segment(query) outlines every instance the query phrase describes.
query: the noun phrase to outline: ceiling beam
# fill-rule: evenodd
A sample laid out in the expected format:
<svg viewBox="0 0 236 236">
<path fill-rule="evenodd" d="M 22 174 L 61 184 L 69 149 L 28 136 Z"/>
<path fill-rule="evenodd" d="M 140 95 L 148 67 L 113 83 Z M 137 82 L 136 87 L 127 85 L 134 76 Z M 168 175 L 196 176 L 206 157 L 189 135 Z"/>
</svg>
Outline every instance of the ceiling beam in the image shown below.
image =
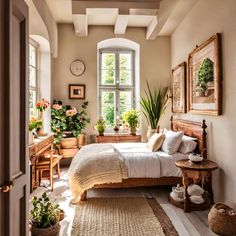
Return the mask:
<svg viewBox="0 0 236 236">
<path fill-rule="evenodd" d="M 156 28 L 158 24 L 158 20 L 156 15 L 152 20 L 147 28 L 146 33 L 146 38 L 147 40 L 151 39 L 151 37 L 153 33 L 153 32 Z"/>
<path fill-rule="evenodd" d="M 119 9 L 119 13 L 124 15 L 130 13 L 130 9 L 159 9 L 159 0 L 127 0 L 129 1 L 121 0 L 103 0 L 99 1 L 87 0 L 72 0 L 72 14 L 86 14 L 86 8 L 117 8 Z"/>
<path fill-rule="evenodd" d="M 87 15 L 79 14 L 75 14 L 77 15 L 72 15 L 73 22 L 75 30 L 75 34 L 80 37 L 86 37 L 88 34 L 88 24 Z"/>
<path fill-rule="evenodd" d="M 116 21 L 114 29 L 114 33 L 118 35 L 119 34 L 125 34 L 128 22 L 129 15 L 118 15 Z"/>
</svg>

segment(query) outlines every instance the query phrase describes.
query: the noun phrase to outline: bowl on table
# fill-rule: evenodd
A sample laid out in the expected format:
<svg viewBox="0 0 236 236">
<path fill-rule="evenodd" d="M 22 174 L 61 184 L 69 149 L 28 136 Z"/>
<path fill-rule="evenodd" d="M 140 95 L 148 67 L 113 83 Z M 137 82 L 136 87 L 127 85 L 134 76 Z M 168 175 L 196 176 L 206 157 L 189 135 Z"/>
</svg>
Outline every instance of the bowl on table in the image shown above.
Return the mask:
<svg viewBox="0 0 236 236">
<path fill-rule="evenodd" d="M 189 159 L 192 163 L 196 164 L 201 163 L 202 159 L 203 161 L 203 156 L 200 154 L 195 153 L 191 153 L 190 155 L 189 153 Z"/>
</svg>

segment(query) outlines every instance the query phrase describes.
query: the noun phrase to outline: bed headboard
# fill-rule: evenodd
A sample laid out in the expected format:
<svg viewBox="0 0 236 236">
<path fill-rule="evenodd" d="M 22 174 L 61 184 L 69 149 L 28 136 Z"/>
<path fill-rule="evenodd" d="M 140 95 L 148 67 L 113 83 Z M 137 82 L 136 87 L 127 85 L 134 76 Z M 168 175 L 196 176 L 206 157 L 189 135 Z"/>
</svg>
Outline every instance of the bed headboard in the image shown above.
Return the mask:
<svg viewBox="0 0 236 236">
<path fill-rule="evenodd" d="M 207 151 L 206 138 L 207 134 L 206 130 L 207 126 L 205 121 L 204 119 L 202 123 L 200 122 L 195 122 L 177 119 L 173 119 L 173 117 L 171 117 L 171 130 L 176 131 L 183 131 L 185 135 L 187 135 L 191 137 L 197 138 L 197 142 L 198 144 L 196 148 L 195 152 L 200 153 L 202 154 L 204 158 L 207 158 Z"/>
</svg>

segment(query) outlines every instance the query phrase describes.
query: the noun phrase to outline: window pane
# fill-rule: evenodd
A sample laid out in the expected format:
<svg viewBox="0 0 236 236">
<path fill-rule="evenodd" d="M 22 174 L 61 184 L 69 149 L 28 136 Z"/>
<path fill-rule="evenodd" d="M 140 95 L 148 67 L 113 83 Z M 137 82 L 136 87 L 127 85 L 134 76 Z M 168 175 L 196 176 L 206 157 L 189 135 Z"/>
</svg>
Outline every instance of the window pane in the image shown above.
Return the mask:
<svg viewBox="0 0 236 236">
<path fill-rule="evenodd" d="M 32 90 L 30 90 L 29 103 L 30 117 L 38 115 L 36 113 L 35 102 L 36 104 L 36 91 Z"/>
<path fill-rule="evenodd" d="M 29 51 L 29 64 L 35 67 L 36 67 L 36 47 L 30 44 Z"/>
<path fill-rule="evenodd" d="M 113 53 L 102 53 L 102 69 L 106 69 L 108 70 L 113 69 L 114 71 L 115 67 L 115 54 Z"/>
<path fill-rule="evenodd" d="M 30 66 L 29 75 L 30 82 L 29 82 L 31 87 L 36 87 L 36 69 Z"/>
<path fill-rule="evenodd" d="M 120 94 L 120 115 L 121 117 L 123 113 L 131 109 L 132 107 L 132 92 L 130 91 L 121 91 Z"/>
<path fill-rule="evenodd" d="M 120 84 L 123 85 L 132 85 L 132 81 L 131 72 L 130 70 L 120 70 Z"/>
<path fill-rule="evenodd" d="M 107 122 L 107 125 L 113 125 L 115 122 L 115 92 L 113 91 L 102 91 L 101 96 L 102 111 L 102 115 L 103 119 Z"/>
<path fill-rule="evenodd" d="M 104 85 L 114 85 L 115 83 L 115 70 L 109 69 L 111 70 L 103 70 L 101 71 L 102 83 Z"/>
<path fill-rule="evenodd" d="M 126 53 L 121 53 L 119 57 L 120 59 L 120 64 L 119 62 L 120 66 L 120 69 L 127 70 L 131 70 L 131 65 L 132 61 L 131 57 L 131 53 L 128 53 L 124 54 Z"/>
</svg>

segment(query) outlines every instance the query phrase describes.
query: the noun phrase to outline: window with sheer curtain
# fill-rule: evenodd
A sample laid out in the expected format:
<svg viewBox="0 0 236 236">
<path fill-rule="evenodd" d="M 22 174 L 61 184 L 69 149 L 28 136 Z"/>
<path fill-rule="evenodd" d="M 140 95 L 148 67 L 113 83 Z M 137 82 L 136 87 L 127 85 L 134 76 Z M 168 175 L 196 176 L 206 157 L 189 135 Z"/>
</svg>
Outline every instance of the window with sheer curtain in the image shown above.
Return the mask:
<svg viewBox="0 0 236 236">
<path fill-rule="evenodd" d="M 39 94 L 38 81 L 38 59 L 38 48 L 35 44 L 30 42 L 29 47 L 29 107 L 30 117 L 38 116 L 37 115 L 37 111 L 35 107 L 35 104 L 38 99 Z"/>
<path fill-rule="evenodd" d="M 99 109 L 100 115 L 106 122 L 108 126 L 112 126 L 117 123 L 119 119 L 125 111 L 135 108 L 135 90 L 134 67 L 134 51 L 130 50 L 120 49 L 102 49 L 99 53 Z"/>
</svg>

